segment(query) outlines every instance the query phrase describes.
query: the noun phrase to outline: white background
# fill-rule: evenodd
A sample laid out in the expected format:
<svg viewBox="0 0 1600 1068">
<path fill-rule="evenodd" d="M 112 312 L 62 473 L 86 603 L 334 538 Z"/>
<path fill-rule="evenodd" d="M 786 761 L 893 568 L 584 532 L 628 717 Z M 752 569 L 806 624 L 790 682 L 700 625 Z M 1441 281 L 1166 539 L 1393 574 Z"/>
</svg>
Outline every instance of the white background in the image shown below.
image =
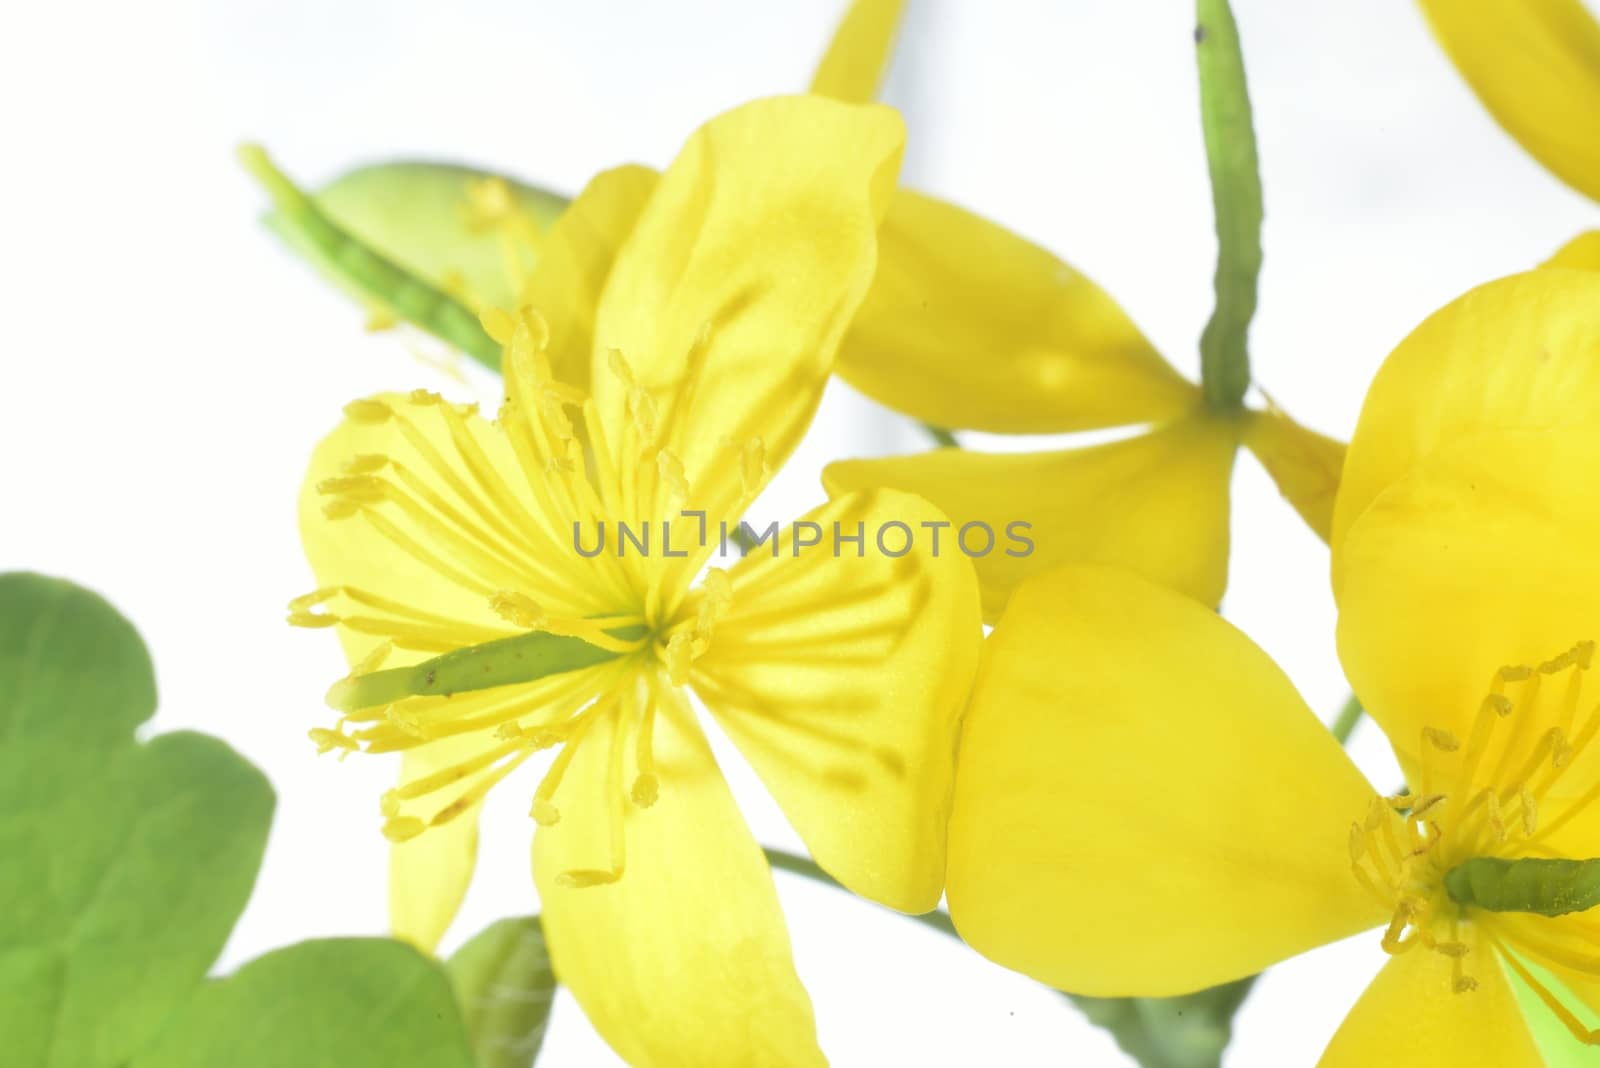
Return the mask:
<svg viewBox="0 0 1600 1068">
<path fill-rule="evenodd" d="M 0 338 L 0 565 L 68 576 L 102 591 L 135 620 L 154 652 L 163 703 L 154 728 L 196 727 L 222 736 L 268 772 L 280 792 L 277 817 L 258 889 L 226 953 L 226 967 L 303 936 L 383 931 L 384 855 L 376 803 L 393 770 L 380 760 L 318 761 L 304 731 L 326 720 L 320 694 L 345 669 L 332 636 L 284 627 L 284 602 L 312 585 L 294 534 L 294 501 L 307 452 L 350 398 L 382 388 L 464 389 L 414 358 L 415 340 L 362 334 L 359 313 L 279 249 L 254 221 L 264 201 L 231 161 L 239 139 L 263 140 L 291 173 L 312 182 L 374 157 L 433 156 L 481 162 L 569 192 L 594 171 L 632 159 L 662 165 L 699 121 L 752 96 L 803 88 L 841 5 L 726 2 L 484 2 L 237 0 L 229 3 L 33 4 L 10 9 L 0 45 L 0 271 L 7 275 Z M 1537 263 L 1600 214 L 1548 176 L 1492 124 L 1435 48 L 1415 9 L 1389 0 L 1319 4 L 1238 0 L 1267 185 L 1266 265 L 1253 340 L 1256 376 L 1302 422 L 1336 435 L 1352 430 L 1365 384 L 1389 348 L 1424 315 L 1471 285 Z M 1196 372 L 1195 342 L 1209 310 L 1213 242 L 1193 74 L 1190 9 L 1178 0 L 1013 2 L 915 0 L 887 93 L 911 125 L 905 181 L 983 212 L 1046 245 L 1101 282 L 1182 370 Z M 779 875 L 800 968 L 815 1000 L 823 1044 L 837 1064 L 1120 1065 L 1120 1054 L 1058 997 L 911 923 L 841 894 Z M 1251 458 L 1240 457 L 1228 615 L 1256 637 L 1330 717 L 1346 694 L 1333 649 L 1325 549 L 1281 502 Z M 1381 957 L 1374 935 L 1315 952 L 1273 971 L 1242 1011 L 1230 1066 L 1311 1064 Z M 774 490 L 771 514 L 795 514 L 821 497 L 816 472 L 830 458 L 922 447 L 910 425 L 834 384 L 811 440 Z M 497 916 L 533 910 L 523 790 L 491 807 L 479 880 L 446 949 Z M 563 993 L 544 1055 L 553 1066 L 617 1063 Z M 792 833 L 746 772 L 733 776 L 763 841 L 794 846 Z M 1378 731 L 1366 724 L 1353 748 L 1380 786 L 1396 782 Z"/>
</svg>

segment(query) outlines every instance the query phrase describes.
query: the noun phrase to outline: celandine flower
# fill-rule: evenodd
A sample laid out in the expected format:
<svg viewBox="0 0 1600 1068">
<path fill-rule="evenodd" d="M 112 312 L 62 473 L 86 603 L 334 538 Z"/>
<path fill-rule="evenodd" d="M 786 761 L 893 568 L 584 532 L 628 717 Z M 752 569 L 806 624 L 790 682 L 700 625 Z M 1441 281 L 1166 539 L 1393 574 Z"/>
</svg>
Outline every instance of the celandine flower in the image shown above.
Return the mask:
<svg viewBox="0 0 1600 1068">
<path fill-rule="evenodd" d="M 1207 413 L 1199 389 L 1179 376 L 1102 289 L 1045 250 L 959 206 L 901 188 L 890 197 L 880 231 L 877 276 L 839 348 L 836 370 L 842 378 L 878 401 L 934 425 L 1009 433 L 1061 433 L 1112 427 L 1148 429 L 1116 444 L 1025 455 L 994 456 L 948 451 L 913 457 L 835 465 L 827 476 L 832 493 L 883 485 L 926 495 L 958 523 L 1003 532 L 1016 522 L 1032 524 L 1030 552 L 1021 541 L 1000 537 L 979 563 L 986 615 L 993 620 L 1020 579 L 1068 561 L 1118 562 L 1215 604 L 1226 586 L 1231 463 L 1241 442 L 1251 449 L 1309 524 L 1325 537 L 1344 452 L 1342 444 L 1302 428 L 1274 408 L 1223 419 Z M 378 309 L 378 319 L 407 319 L 494 365 L 498 354 L 455 304 L 418 298 L 422 285 L 477 309 L 515 285 L 527 264 L 551 253 L 544 228 L 554 199 L 520 183 L 459 168 L 404 164 L 358 170 L 317 195 L 317 209 L 404 271 L 356 272 L 369 258 L 329 256 L 292 225 L 284 233 Z M 813 93 L 858 103 L 872 98 L 887 65 L 903 4 L 898 0 L 856 0 L 848 7 L 810 88 Z M 280 174 L 264 176 L 291 221 L 304 213 L 304 200 Z"/>
<path fill-rule="evenodd" d="M 477 805 L 491 788 L 542 751 L 554 754 L 532 793 L 535 875 L 554 966 L 609 1043 L 633 1065 L 820 1064 L 809 1001 L 795 974 L 768 867 L 728 792 L 686 695 L 692 688 L 765 781 L 820 864 L 857 892 L 903 911 L 928 910 L 940 899 L 956 725 L 976 667 L 980 635 L 977 584 L 964 557 L 916 541 L 902 556 L 879 550 L 872 532 L 884 524 L 944 521 L 924 500 L 886 490 L 832 501 L 805 518 L 861 541 L 755 555 L 695 582 L 718 542 L 698 532 L 737 518 L 793 448 L 813 414 L 843 331 L 873 276 L 876 228 L 898 167 L 904 131 L 892 111 L 802 97 L 751 103 L 705 125 L 662 176 L 630 168 L 597 177 L 551 231 L 517 313 L 489 313 L 485 324 L 503 344 L 507 398 L 495 423 L 429 394 L 361 399 L 315 454 L 302 510 L 303 539 L 323 588 L 293 605 L 295 623 L 338 626 L 356 669 L 329 692 L 341 724 L 314 733 L 324 748 L 405 753 L 401 783 L 383 799 L 396 930 L 431 947 L 457 908 L 473 867 Z M 617 521 L 654 530 L 651 552 L 578 553 Z"/>
<path fill-rule="evenodd" d="M 1600 634 L 1600 508 L 1590 490 L 1600 448 L 1600 275 L 1551 268 L 1476 289 L 1429 319 L 1396 350 L 1374 382 L 1353 441 L 1332 533 L 1341 658 L 1357 694 L 1391 740 L 1409 786 L 1394 796 L 1374 791 L 1260 648 L 1204 607 L 1119 568 L 1067 568 L 1024 582 L 988 643 L 965 724 L 951 830 L 948 901 L 962 936 L 991 958 L 1063 989 L 1094 995 L 1176 995 L 1246 976 L 1300 951 L 1376 926 L 1391 958 L 1331 1041 L 1323 1065 L 1536 1066 L 1543 1063 L 1512 992 L 1512 977 L 1525 981 L 1581 1042 L 1600 1042 L 1572 1006 L 1600 1010 L 1600 878 L 1600 693 L 1593 653 Z"/>
<path fill-rule="evenodd" d="M 1600 203 L 1600 138 L 1595 134 L 1600 107 L 1600 26 L 1581 0 L 1419 0 L 1437 38 L 1461 74 L 1494 118 L 1537 160 L 1569 186 Z M 1600 231 L 1591 231 L 1562 248 L 1551 264 L 1600 270 Z"/>
<path fill-rule="evenodd" d="M 892 203 L 883 228 L 879 273 L 841 351 L 838 374 L 868 395 L 934 425 L 1007 433 L 1064 433 L 1118 427 L 1140 431 L 1117 442 L 1039 452 L 993 454 L 948 448 L 914 455 L 835 463 L 824 472 L 829 492 L 843 493 L 881 484 L 917 493 L 936 503 L 958 526 L 977 521 L 1001 530 L 1014 521 L 1030 522 L 1036 550 L 1022 557 L 995 552 L 977 561 L 987 622 L 998 619 L 1012 590 L 1027 577 L 1070 562 L 1120 564 L 1210 604 L 1219 603 L 1227 582 L 1231 471 L 1241 442 L 1255 454 L 1308 524 L 1326 538 L 1345 446 L 1296 424 L 1277 408 L 1225 416 L 1208 410 L 1200 388 L 1181 377 L 1102 288 L 1042 248 L 957 207 L 902 190 Z"/>
</svg>

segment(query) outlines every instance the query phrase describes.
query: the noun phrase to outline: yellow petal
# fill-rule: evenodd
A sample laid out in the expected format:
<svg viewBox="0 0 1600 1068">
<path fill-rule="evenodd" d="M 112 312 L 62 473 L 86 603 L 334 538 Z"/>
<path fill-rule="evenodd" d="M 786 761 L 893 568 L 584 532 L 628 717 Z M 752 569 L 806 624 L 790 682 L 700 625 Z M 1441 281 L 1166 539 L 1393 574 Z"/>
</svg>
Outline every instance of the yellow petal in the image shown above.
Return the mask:
<svg viewBox="0 0 1600 1068">
<path fill-rule="evenodd" d="M 1580 235 L 1565 245 L 1542 266 L 1546 267 L 1565 268 L 1600 271 L 1600 230 L 1594 230 Z"/>
<path fill-rule="evenodd" d="M 1203 606 L 1116 568 L 1064 568 L 1024 583 L 989 641 L 964 726 L 951 834 L 947 898 L 960 934 L 985 956 L 1055 987 L 1089 995 L 1177 995 L 1248 975 L 1276 961 L 1380 923 L 1387 913 L 1359 889 L 1348 854 L 1350 824 L 1368 813 L 1374 792 L 1275 665 L 1247 638 Z"/>
<path fill-rule="evenodd" d="M 1437 37 L 1463 77 L 1492 115 L 1530 154 L 1570 186 L 1600 201 L 1600 138 L 1596 138 L 1596 116 L 1600 114 L 1600 28 L 1581 0 L 1420 0 Z"/>
<path fill-rule="evenodd" d="M 832 368 L 839 341 L 870 282 L 876 262 L 876 231 L 897 175 L 904 139 L 902 122 L 889 108 L 845 105 L 819 96 L 758 100 L 716 118 L 695 133 L 661 180 L 611 271 L 597 317 L 593 391 L 612 456 L 635 456 L 648 436 L 630 413 L 630 376 L 654 401 L 654 440 L 675 452 L 691 485 L 690 507 L 725 508 L 765 481 L 737 461 L 750 442 L 760 439 L 768 473 L 782 464 L 808 425 Z M 616 349 L 632 372 L 625 372 L 608 355 Z"/>
<path fill-rule="evenodd" d="M 1468 973 L 1478 987 L 1466 993 L 1453 993 L 1452 958 L 1420 948 L 1391 958 L 1354 1007 L 1319 1062 L 1319 1068 L 1371 1068 L 1394 1065 L 1409 1068 L 1461 1068 L 1470 1064 L 1501 1068 L 1541 1068 L 1544 1064 L 1494 952 L 1479 941 L 1463 961 L 1471 963 Z"/>
<path fill-rule="evenodd" d="M 1600 501 L 1588 490 L 1587 475 L 1600 465 L 1600 424 L 1482 435 L 1439 447 L 1407 477 L 1380 494 L 1347 533 L 1342 554 L 1342 590 L 1338 632 L 1340 656 L 1355 692 L 1403 756 L 1416 753 L 1423 726 L 1448 730 L 1465 739 L 1500 667 L 1542 664 L 1584 640 L 1600 640 L 1594 606 L 1600 599 Z"/>
<path fill-rule="evenodd" d="M 1249 412 L 1244 425 L 1243 442 L 1264 466 L 1283 495 L 1317 535 L 1326 541 L 1330 536 L 1334 506 L 1346 452 L 1345 444 L 1299 425 L 1278 409 L 1272 408 L 1264 412 Z"/>
<path fill-rule="evenodd" d="M 1067 563 L 1118 564 L 1214 606 L 1227 585 L 1229 482 L 1235 447 L 1234 427 L 1225 421 L 1195 418 L 1111 444 L 1045 453 L 984 454 L 951 448 L 905 457 L 835 463 L 823 472 L 830 495 L 875 486 L 888 486 L 923 496 L 952 519 L 956 533 L 969 524 L 979 524 L 970 536 L 974 549 L 982 549 L 984 526 L 995 533 L 993 550 L 976 559 L 986 622 L 996 622 L 1014 588 L 1028 577 Z"/>
<path fill-rule="evenodd" d="M 928 525 L 949 522 L 923 499 L 893 491 L 851 493 L 805 515 L 774 550 L 758 548 L 732 570 L 732 606 L 718 623 L 708 652 L 697 662 L 692 684 L 725 730 L 760 774 L 819 864 L 849 889 L 905 912 L 929 911 L 941 898 L 957 724 L 977 666 L 981 634 L 977 579 L 947 530 L 935 555 Z M 835 530 L 847 537 L 861 534 L 864 545 L 835 541 Z M 822 544 L 796 548 L 795 529 L 807 543 L 816 535 Z"/>
<path fill-rule="evenodd" d="M 1199 391 L 1171 368 L 1104 290 L 1050 253 L 1003 228 L 950 204 L 902 189 L 892 200 L 880 237 L 879 271 L 841 350 L 837 372 L 858 389 L 885 404 L 931 424 L 1008 433 L 1056 432 L 1167 420 L 1183 414 L 1198 404 Z"/>
<path fill-rule="evenodd" d="M 1389 355 L 1371 386 L 1350 446 L 1334 516 L 1332 540 L 1335 594 L 1340 590 L 1340 547 L 1345 531 L 1385 487 L 1401 478 L 1412 465 L 1437 446 L 1463 436 L 1503 429 L 1528 429 L 1594 421 L 1594 398 L 1600 394 L 1600 272 L 1541 269 L 1486 284 L 1473 290 L 1429 317 Z"/>
<path fill-rule="evenodd" d="M 853 0 L 836 30 L 827 52 L 818 66 L 810 92 L 854 103 L 866 103 L 874 98 L 889 63 L 905 0 Z"/>
<path fill-rule="evenodd" d="M 389 869 L 389 910 L 392 935 L 413 944 L 425 952 L 433 952 L 460 908 L 476 865 L 480 808 L 476 806 L 442 826 L 432 827 L 417 837 L 391 846 Z M 404 753 L 399 785 L 422 778 L 482 750 L 483 742 L 478 737 L 445 739 Z"/>
<path fill-rule="evenodd" d="M 553 225 L 546 237 L 541 256 L 519 299 L 541 313 L 550 329 L 549 348 L 553 373 L 559 381 L 586 386 L 590 377 L 590 360 L 594 346 L 595 317 L 600 298 L 618 252 L 656 186 L 659 175 L 644 166 L 625 166 L 596 175 Z"/>
<path fill-rule="evenodd" d="M 1544 1039 L 1547 1049 L 1553 1045 L 1571 1052 L 1557 1063 L 1589 1063 L 1578 1054 L 1594 1057 L 1593 1045 L 1580 1043 L 1573 1031 L 1575 1026 L 1590 1032 L 1600 1027 L 1600 976 L 1594 975 L 1594 947 L 1600 939 L 1600 926 L 1593 917 L 1580 913 L 1554 918 L 1531 915 L 1503 914 L 1495 915 L 1489 925 L 1506 958 L 1507 978 L 1521 978 L 1524 988 L 1523 1006 L 1536 1037 Z M 1553 998 L 1562 1008 L 1557 1012 L 1546 998 Z"/>
<path fill-rule="evenodd" d="M 561 873 L 607 862 L 608 806 L 617 800 L 607 765 L 617 729 L 611 716 L 595 724 L 585 736 L 560 788 L 561 822 L 536 831 L 533 868 L 541 899 L 543 924 L 556 974 L 572 991 L 597 1030 L 627 1063 L 638 1068 L 757 1068 L 825 1064 L 816 1044 L 811 1004 L 794 970 L 789 941 L 767 864 L 735 805 L 702 735 L 680 697 L 660 694 L 653 743 L 660 777 L 659 798 L 648 808 L 626 807 L 626 865 L 616 883 L 582 887 L 560 885 Z"/>
</svg>

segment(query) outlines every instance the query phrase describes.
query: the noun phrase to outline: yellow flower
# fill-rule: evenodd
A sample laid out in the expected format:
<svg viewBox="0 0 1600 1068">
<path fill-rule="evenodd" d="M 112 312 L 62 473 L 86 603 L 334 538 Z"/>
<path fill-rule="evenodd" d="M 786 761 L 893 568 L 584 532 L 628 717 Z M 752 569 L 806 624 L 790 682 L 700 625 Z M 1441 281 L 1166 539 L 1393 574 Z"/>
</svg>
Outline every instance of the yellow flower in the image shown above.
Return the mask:
<svg viewBox="0 0 1600 1068">
<path fill-rule="evenodd" d="M 1600 203 L 1600 56 L 1600 26 L 1581 0 L 1419 0 L 1434 34 L 1461 74 L 1493 117 L 1539 162 L 1568 185 Z M 1600 270 L 1600 231 L 1592 232 L 1564 247 L 1554 263 Z"/>
<path fill-rule="evenodd" d="M 1009 592 L 1021 578 L 1068 560 L 1116 561 L 1215 604 L 1225 587 L 1228 544 L 1228 484 L 1237 444 L 1251 448 L 1311 526 L 1325 535 L 1343 454 L 1342 444 L 1299 427 L 1276 408 L 1222 419 L 1205 414 L 1199 390 L 1175 372 L 1104 292 L 1053 255 L 966 210 L 904 188 L 893 193 L 879 235 L 879 265 L 871 289 L 840 347 L 836 371 L 873 399 L 935 425 L 1016 433 L 1053 433 L 1112 427 L 1150 428 L 1151 432 L 1114 445 L 1021 457 L 945 454 L 836 466 L 829 475 L 833 492 L 882 484 L 923 493 L 965 526 L 982 522 L 1000 535 L 979 562 L 987 617 L 996 619 Z M 306 199 L 260 157 L 249 161 L 275 195 L 280 230 L 376 309 L 376 321 L 409 320 L 496 368 L 500 351 L 466 315 L 524 287 L 528 265 L 554 253 L 544 220 L 555 217 L 550 196 L 506 179 L 435 165 L 404 164 L 360 169 L 317 195 L 314 209 L 395 268 L 360 272 L 378 257 L 331 248 Z M 872 99 L 890 58 L 903 0 L 856 0 L 847 9 L 813 80 L 810 92 L 860 104 Z"/>
<path fill-rule="evenodd" d="M 1261 649 L 1205 607 L 1118 568 L 1071 567 L 1024 582 L 987 646 L 964 729 L 950 842 L 948 898 L 957 928 L 980 952 L 1052 985 L 1090 995 L 1175 995 L 1243 977 L 1303 950 L 1381 925 L 1389 961 L 1336 1034 L 1323 1065 L 1534 1066 L 1542 1063 L 1512 994 L 1512 976 L 1529 984 L 1584 1042 L 1600 1041 L 1564 1002 L 1600 1012 L 1600 921 L 1580 910 L 1600 903 L 1600 689 L 1594 684 L 1594 639 L 1600 636 L 1600 507 L 1590 489 L 1600 450 L 1600 275 L 1544 269 L 1481 287 L 1434 315 L 1396 349 L 1373 384 L 1352 444 L 1332 532 L 1341 657 L 1357 694 L 1393 744 L 1409 789 L 1384 797 L 1367 782 Z"/>
<path fill-rule="evenodd" d="M 487 314 L 486 325 L 503 344 L 507 399 L 495 422 L 429 394 L 361 399 L 314 455 L 301 510 L 303 539 L 322 588 L 292 605 L 295 623 L 338 626 L 355 671 L 329 692 L 341 724 L 313 733 L 326 749 L 404 752 L 401 782 L 382 802 L 393 849 L 391 909 L 398 933 L 431 948 L 457 909 L 474 865 L 478 804 L 491 787 L 544 749 L 555 754 L 533 793 L 534 873 L 555 968 L 610 1044 L 633 1065 L 820 1064 L 809 1001 L 796 976 L 767 864 L 732 800 L 685 694 L 691 688 L 764 780 L 820 864 L 852 890 L 897 909 L 923 912 L 940 899 L 957 719 L 976 667 L 980 637 L 977 584 L 964 557 L 917 541 L 901 555 L 873 535 L 887 525 L 943 521 L 925 501 L 892 491 L 855 494 L 817 508 L 775 543 L 691 585 L 720 542 L 719 524 L 736 520 L 793 448 L 813 415 L 843 332 L 873 275 L 876 230 L 900 160 L 904 131 L 893 111 L 798 96 L 752 103 L 707 123 L 663 175 L 631 167 L 598 176 L 550 232 L 519 311 Z M 587 666 L 541 677 L 540 658 L 555 655 Z M 622 538 L 618 523 L 655 541 L 647 553 Z"/>
<path fill-rule="evenodd" d="M 1225 592 L 1229 538 L 1229 487 L 1234 456 L 1241 442 L 1254 452 L 1307 523 L 1325 539 L 1344 454 L 1343 444 L 1299 426 L 1275 407 L 1225 416 L 1208 411 L 1199 388 L 1178 375 L 1104 290 L 1045 250 L 960 208 L 902 190 L 891 203 L 882 231 L 879 274 L 844 342 L 837 373 L 863 392 L 931 424 L 1007 433 L 1056 433 L 1120 427 L 1144 431 L 1111 443 L 1046 452 L 991 454 L 949 448 L 911 456 L 835 463 L 824 474 L 832 494 L 886 485 L 926 496 L 960 525 L 977 521 L 1000 531 L 1017 522 L 1033 549 L 1014 542 L 977 559 L 986 620 L 998 619 L 1013 588 L 1029 576 L 1072 562 L 1117 563 L 1214 606 Z"/>
</svg>

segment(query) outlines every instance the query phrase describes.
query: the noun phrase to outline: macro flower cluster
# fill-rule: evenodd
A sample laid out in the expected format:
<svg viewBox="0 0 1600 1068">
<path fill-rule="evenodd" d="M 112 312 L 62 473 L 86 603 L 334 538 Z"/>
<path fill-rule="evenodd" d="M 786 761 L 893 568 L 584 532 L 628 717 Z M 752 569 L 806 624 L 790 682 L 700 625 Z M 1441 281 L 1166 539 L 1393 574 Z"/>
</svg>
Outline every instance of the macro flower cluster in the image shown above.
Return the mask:
<svg viewBox="0 0 1600 1068">
<path fill-rule="evenodd" d="M 469 227 L 495 234 L 514 273 L 472 281 L 446 256 L 400 277 L 406 234 L 378 235 L 357 286 L 385 321 L 412 323 L 466 349 L 504 375 L 504 405 L 490 413 L 428 393 L 364 397 L 318 448 L 305 484 L 300 527 L 320 587 L 292 603 L 291 623 L 337 630 L 353 668 L 327 695 L 335 718 L 311 734 L 322 751 L 403 754 L 399 782 L 382 800 L 396 932 L 427 949 L 439 942 L 472 876 L 480 802 L 525 761 L 545 762 L 530 799 L 534 877 L 555 972 L 613 1048 L 635 1066 L 822 1063 L 767 867 L 708 751 L 701 716 L 715 720 L 761 777 L 822 870 L 848 890 L 907 913 L 947 903 L 956 932 L 982 955 L 1066 992 L 1100 998 L 1175 997 L 1240 980 L 1306 949 L 1370 929 L 1391 958 L 1328 1047 L 1324 1065 L 1540 1065 L 1536 1015 L 1547 1012 L 1574 1048 L 1600 1043 L 1600 820 L 1600 690 L 1592 682 L 1600 596 L 1593 472 L 1600 469 L 1600 243 L 1589 233 L 1542 266 L 1483 284 L 1425 318 L 1382 365 L 1347 447 L 1247 399 L 1244 333 L 1255 292 L 1228 289 L 1228 239 L 1198 385 L 1182 378 L 1102 289 L 1047 251 L 963 208 L 898 186 L 905 127 L 873 97 L 894 40 L 898 2 L 852 4 L 808 93 L 752 102 L 707 121 L 663 172 L 622 166 L 554 209 L 525 186 L 488 174 L 462 183 Z M 1240 446 L 1257 455 L 1290 504 L 1330 546 L 1340 654 L 1359 705 L 1386 732 L 1406 776 L 1399 790 L 1372 786 L 1264 652 L 1216 612 L 1227 584 L 1230 479 Z M 1575 2 L 1424 4 L 1445 49 L 1505 126 L 1568 183 L 1600 196 L 1600 31 Z M 737 522 L 801 439 L 831 374 L 934 428 L 942 448 L 883 460 L 840 459 L 825 472 L 826 500 L 761 550 L 741 556 L 703 531 Z M 863 538 L 848 553 L 802 553 L 801 526 L 1007 528 L 1025 514 L 1029 552 L 945 554 Z M 1250 138 L 1237 33 L 1225 5 L 1202 3 L 1198 42 L 1209 137 Z M 349 231 L 256 154 L 283 223 L 336 272 Z M 1018 435 L 1132 428 L 1112 443 L 996 455 L 960 448 L 949 428 Z M 1245 172 L 1213 158 L 1219 220 L 1261 218 L 1251 143 Z M 630 523 L 688 551 L 624 553 Z M 583 551 L 565 532 L 616 530 L 614 551 Z"/>
<path fill-rule="evenodd" d="M 1192 29 L 1217 240 L 1214 312 L 1198 344 L 1198 381 L 1182 375 L 1100 285 L 1024 235 L 902 183 L 908 126 L 878 95 L 904 15 L 902 0 L 852 0 L 806 88 L 706 115 L 663 169 L 618 161 L 568 196 L 468 165 L 398 162 L 362 167 L 321 188 L 301 188 L 256 144 L 238 154 L 270 202 L 267 227 L 383 328 L 421 333 L 482 365 L 494 403 L 425 390 L 371 390 L 330 414 L 298 492 L 298 527 L 310 578 L 283 596 L 301 648 L 338 641 L 349 669 L 320 692 L 274 692 L 307 763 L 324 756 L 388 857 L 388 939 L 308 942 L 207 980 L 266 848 L 272 789 L 238 754 L 198 734 L 135 735 L 155 707 L 154 671 L 130 623 L 86 590 L 31 574 L 0 574 L 0 1023 L 8 1064 L 102 1068 L 392 1063 L 432 1068 L 532 1068 L 558 985 L 621 1060 L 637 1068 L 801 1068 L 857 1060 L 823 1045 L 772 874 L 782 868 L 935 926 L 989 961 L 1066 995 L 1144 1068 L 1218 1067 L 1254 976 L 1350 936 L 1368 938 L 1384 959 L 1320 1056 L 1326 1068 L 1523 1068 L 1600 1062 L 1600 229 L 1414 314 L 1365 391 L 1348 443 L 1301 425 L 1251 373 L 1249 329 L 1258 298 L 1263 198 L 1241 36 L 1228 0 L 1197 0 Z M 1600 24 L 1583 0 L 1417 0 L 1439 47 L 1497 124 L 1556 179 L 1600 202 Z M 1259 464 L 1325 561 L 1349 706 L 1331 729 L 1252 636 L 1226 618 L 1235 467 Z M 768 515 L 766 492 L 815 427 L 824 392 L 836 378 L 926 434 L 927 447 L 884 458 L 832 452 L 799 515 Z M 526 813 L 524 908 L 442 957 L 479 869 L 482 815 L 507 800 Z M 750 770 L 807 853 L 765 848 L 739 773 Z M 1362 716 L 1384 735 L 1401 781 L 1372 780 L 1344 746 Z M 342 768 L 387 760 L 381 791 L 361 792 Z M 1031 436 L 1020 448 L 972 449 L 973 434 Z"/>
</svg>

